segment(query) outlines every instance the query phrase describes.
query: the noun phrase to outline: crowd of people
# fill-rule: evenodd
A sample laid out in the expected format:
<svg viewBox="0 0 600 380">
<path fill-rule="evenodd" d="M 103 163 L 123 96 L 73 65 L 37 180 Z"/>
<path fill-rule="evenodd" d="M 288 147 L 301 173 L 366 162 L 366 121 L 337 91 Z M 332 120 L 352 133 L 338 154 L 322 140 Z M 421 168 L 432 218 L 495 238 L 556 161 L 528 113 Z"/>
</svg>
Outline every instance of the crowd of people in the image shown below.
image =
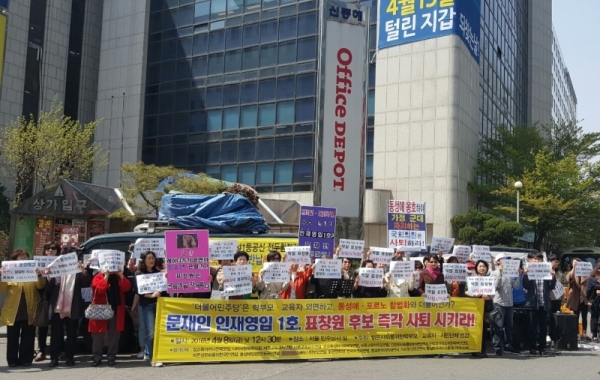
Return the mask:
<svg viewBox="0 0 600 380">
<path fill-rule="evenodd" d="M 115 366 L 120 334 L 125 329 L 126 294 L 134 293 L 131 311 L 137 311 L 139 325 L 138 335 L 140 350 L 138 358 L 148 361 L 153 367 L 161 367 L 162 363 L 153 360 L 152 351 L 158 298 L 166 296 L 197 298 L 251 299 L 255 294 L 260 299 L 285 299 L 338 298 L 340 294 L 333 295 L 328 291 L 330 280 L 314 277 L 315 265 L 290 264 L 288 282 L 269 282 L 264 280 L 264 269 L 252 277 L 252 293 L 227 297 L 223 295 L 227 284 L 222 268 L 231 265 L 247 265 L 250 258 L 246 252 L 238 251 L 232 260 L 220 260 L 218 266 L 209 267 L 213 293 L 169 294 L 163 291 L 140 295 L 135 279 L 136 275 L 165 272 L 164 260 L 156 257 L 155 252 L 147 251 L 138 260 L 131 258 L 121 271 L 115 272 L 92 270 L 89 263 L 79 263 L 79 273 L 50 278 L 51 269 L 37 270 L 38 278 L 37 282 L 0 282 L 0 290 L 8 293 L 0 318 L 0 323 L 7 325 L 7 361 L 9 367 L 26 366 L 46 360 L 48 331 L 50 327 L 50 367 L 56 367 L 62 359 L 68 367 L 75 365 L 75 346 L 80 320 L 88 316 L 81 289 L 87 287 L 92 288 L 92 305 L 106 305 L 110 317 L 99 319 L 89 318 L 88 331 L 92 337 L 92 366 L 97 367 L 102 364 L 105 340 L 109 342 L 106 358 L 108 366 Z M 528 351 L 530 355 L 548 356 L 547 334 L 553 344 L 560 338 L 553 316 L 564 305 L 582 319 L 583 329 L 581 339 L 587 339 L 587 312 L 591 315 L 590 331 L 592 340 L 598 343 L 598 321 L 600 314 L 600 266 L 595 267 L 588 277 L 577 277 L 574 272 L 579 260 L 573 259 L 566 273 L 559 271 L 559 259 L 551 254 L 546 259 L 552 264 L 551 279 L 529 280 L 527 267 L 521 260 L 517 277 L 511 278 L 502 276 L 505 260 L 513 259 L 502 253 L 485 261 L 467 262 L 468 276 L 488 276 L 493 282 L 496 293 L 492 296 L 470 291 L 467 283 L 454 281 L 446 283 L 443 272 L 444 263 L 458 263 L 458 257 L 451 256 L 445 260 L 442 252 L 415 261 L 415 270 L 411 279 L 394 279 L 385 264 L 374 264 L 368 251 L 362 260 L 340 258 L 339 247 L 332 258 L 342 260 L 340 279 L 351 283 L 350 293 L 341 296 L 354 298 L 403 297 L 425 297 L 426 284 L 446 284 L 449 296 L 483 298 L 485 312 L 483 334 L 489 326 L 495 355 Z M 360 286 L 360 268 L 376 268 L 382 268 L 385 273 L 381 287 Z M 45 255 L 56 256 L 73 252 L 72 248 L 63 249 L 52 242 L 44 247 Z M 29 260 L 29 253 L 19 248 L 10 255 L 10 260 Z M 557 281 L 569 288 L 567 299 L 554 293 Z M 280 252 L 272 251 L 266 257 L 266 262 L 281 262 L 283 257 Z M 527 262 L 540 262 L 544 260 L 544 254 L 530 253 L 527 257 Z M 471 355 L 478 358 L 487 357 L 486 342 L 483 338 L 480 352 Z M 408 261 L 404 252 L 396 250 L 391 261 Z M 38 352 L 34 351 L 36 334 L 38 339 Z"/>
</svg>

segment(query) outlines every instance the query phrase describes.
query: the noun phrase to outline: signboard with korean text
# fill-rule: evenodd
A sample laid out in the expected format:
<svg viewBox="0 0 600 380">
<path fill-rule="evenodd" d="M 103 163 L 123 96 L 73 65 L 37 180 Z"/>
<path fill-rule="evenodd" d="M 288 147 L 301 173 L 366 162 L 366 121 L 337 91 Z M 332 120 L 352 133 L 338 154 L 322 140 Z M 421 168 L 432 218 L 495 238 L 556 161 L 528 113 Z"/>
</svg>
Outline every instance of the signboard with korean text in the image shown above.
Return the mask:
<svg viewBox="0 0 600 380">
<path fill-rule="evenodd" d="M 272 237 L 266 236 L 263 238 L 237 238 L 238 250 L 246 252 L 250 256 L 249 263 L 253 267 L 252 271 L 258 273 L 262 267 L 267 255 L 271 251 L 278 251 L 282 255 L 282 259 L 285 260 L 285 247 L 299 245 L 299 241 L 297 237 L 292 238 L 288 237 Z M 211 259 L 210 266 L 219 266 L 217 261 Z M 211 241 L 227 240 L 221 238 L 210 238 Z"/>
<path fill-rule="evenodd" d="M 235 302 L 216 300 L 161 297 L 158 301 L 153 359 L 162 362 L 207 362 L 260 361 L 306 359 L 327 359 L 422 355 L 479 352 L 481 348 L 484 300 L 469 298 L 452 298 L 452 302 L 440 303 L 432 307 L 423 298 L 335 299 L 291 300 L 239 300 Z"/>
<path fill-rule="evenodd" d="M 458 282 L 466 282 L 467 276 L 467 265 L 465 264 L 448 263 L 444 263 L 443 268 L 443 273 L 445 282 L 450 283 L 455 281 Z"/>
<path fill-rule="evenodd" d="M 111 273 L 115 273 L 123 269 L 125 264 L 125 253 L 121 251 L 115 250 L 98 250 L 97 256 L 99 269 L 103 272 L 107 270 Z"/>
<path fill-rule="evenodd" d="M 448 253 L 451 249 L 454 244 L 455 239 L 454 238 L 432 237 L 432 240 L 430 249 L 430 253 L 432 254 L 436 254 L 436 255 L 440 252 Z"/>
<path fill-rule="evenodd" d="M 491 261 L 491 252 L 489 246 L 479 245 L 473 245 L 472 248 L 473 258 L 473 262 L 476 262 L 481 260 L 490 263 Z"/>
<path fill-rule="evenodd" d="M 503 259 L 501 260 L 503 268 L 502 275 L 503 278 L 514 278 L 518 277 L 519 273 L 518 272 L 520 263 L 520 259 Z"/>
<path fill-rule="evenodd" d="M 185 293 L 210 292 L 211 286 L 210 280 L 209 257 L 209 234 L 207 230 L 181 230 L 177 231 L 165 231 L 166 259 L 168 290 L 169 293 Z"/>
<path fill-rule="evenodd" d="M 290 282 L 290 268 L 291 264 L 288 262 L 265 262 L 263 268 L 264 271 L 261 279 L 265 282 Z"/>
<path fill-rule="evenodd" d="M 36 270 L 38 265 L 36 261 L 32 260 L 18 260 L 14 261 L 6 261 L 2 262 L 2 271 L 1 282 L 37 282 L 38 278 Z"/>
<path fill-rule="evenodd" d="M 579 261 L 575 263 L 575 276 L 580 277 L 585 277 L 589 276 L 593 269 L 593 267 L 592 263 L 585 261 Z"/>
<path fill-rule="evenodd" d="M 373 263 L 378 264 L 384 264 L 388 265 L 391 261 L 394 252 L 392 248 L 370 247 L 370 254 L 369 258 Z"/>
<path fill-rule="evenodd" d="M 339 239 L 339 245 L 340 249 L 339 256 L 340 258 L 363 259 L 364 253 L 363 254 L 364 248 L 364 240 Z"/>
<path fill-rule="evenodd" d="M 313 270 L 313 274 L 314 278 L 319 279 L 340 279 L 342 271 L 342 259 L 316 259 L 315 264 L 315 269 Z"/>
<path fill-rule="evenodd" d="M 358 285 L 365 287 L 382 287 L 383 285 L 384 272 L 382 268 L 359 268 L 359 281 Z"/>
<path fill-rule="evenodd" d="M 467 278 L 467 290 L 470 296 L 481 295 L 490 295 L 492 296 L 496 294 L 496 290 L 494 284 L 494 279 L 489 276 L 471 276 Z"/>
<path fill-rule="evenodd" d="M 149 251 L 154 252 L 156 258 L 165 258 L 165 238 L 140 238 L 135 241 L 133 251 L 133 255 L 136 259 L 140 259 L 142 253 Z"/>
<path fill-rule="evenodd" d="M 53 242 L 53 219 L 49 218 L 39 217 L 36 219 L 34 233 L 34 240 L 33 255 L 37 256 L 41 256 L 45 253 L 44 249 L 44 245 L 48 244 Z"/>
<path fill-rule="evenodd" d="M 224 286 L 223 295 L 228 296 L 238 296 L 252 293 L 252 284 L 251 280 L 252 276 L 252 265 L 232 265 L 230 266 L 222 266 L 224 278 L 223 285 Z"/>
<path fill-rule="evenodd" d="M 146 274 L 136 275 L 136 279 L 137 293 L 142 294 L 148 294 L 156 292 L 163 292 L 167 291 L 167 281 L 165 275 L 162 271 L 158 273 L 152 273 Z"/>
<path fill-rule="evenodd" d="M 415 278 L 415 261 L 411 260 L 412 261 L 394 261 L 390 262 L 390 271 L 392 279 L 397 280 L 405 280 L 409 281 Z"/>
<path fill-rule="evenodd" d="M 390 200 L 388 203 L 388 246 L 391 248 L 396 248 L 403 251 L 423 251 L 427 249 L 426 242 L 425 202 L 416 202 L 397 200 Z"/>
<path fill-rule="evenodd" d="M 324 0 L 322 4 L 323 18 L 319 85 L 321 92 L 320 103 L 317 107 L 319 124 L 319 138 L 322 142 L 318 158 L 320 162 L 321 172 L 316 184 L 319 188 L 320 205 L 335 207 L 339 217 L 359 218 L 361 210 L 362 196 L 365 184 L 364 160 L 366 124 L 368 49 L 369 8 L 363 5 L 330 0 Z"/>
<path fill-rule="evenodd" d="M 34 256 L 33 259 L 34 260 L 38 262 L 38 268 L 42 269 L 43 270 L 49 266 L 57 257 L 58 256 Z"/>
<path fill-rule="evenodd" d="M 449 300 L 449 296 L 447 290 L 446 284 L 425 284 L 425 296 L 426 294 L 425 301 L 428 303 L 433 303 L 437 304 L 442 303 L 447 303 Z"/>
<path fill-rule="evenodd" d="M 452 252 L 452 256 L 456 256 L 460 263 L 466 263 L 470 260 L 470 256 L 472 251 L 471 246 L 455 245 Z"/>
<path fill-rule="evenodd" d="M 238 240 L 219 240 L 217 241 L 209 241 L 209 250 L 210 260 L 233 260 L 234 256 L 237 251 L 238 247 Z"/>
<path fill-rule="evenodd" d="M 527 262 L 527 275 L 529 280 L 552 280 L 552 275 L 549 273 L 552 268 L 552 264 L 545 262 Z M 589 276 L 589 271 L 588 274 Z"/>
<path fill-rule="evenodd" d="M 298 238 L 298 245 L 311 247 L 311 259 L 320 258 L 325 255 L 332 257 L 334 249 L 336 222 L 336 209 L 327 207 L 301 206 L 300 214 Z"/>
<path fill-rule="evenodd" d="M 77 253 L 73 252 L 56 257 L 54 261 L 46 266 L 50 271 L 49 277 L 52 278 L 60 277 L 80 273 L 81 271 L 78 260 Z"/>
<path fill-rule="evenodd" d="M 76 226 L 66 226 L 61 228 L 61 243 L 62 247 L 78 247 L 79 243 L 79 233 L 80 227 Z"/>
<path fill-rule="evenodd" d="M 302 265 L 307 264 L 311 264 L 311 252 L 310 247 L 306 246 L 299 246 L 293 247 L 285 247 L 285 261 L 289 263 Z"/>
<path fill-rule="evenodd" d="M 480 34 L 481 0 L 422 0 L 418 1 L 384 0 L 379 3 L 378 32 L 378 45 L 379 49 L 450 35 L 457 35 L 463 42 L 476 62 L 479 63 L 480 49 Z"/>
</svg>

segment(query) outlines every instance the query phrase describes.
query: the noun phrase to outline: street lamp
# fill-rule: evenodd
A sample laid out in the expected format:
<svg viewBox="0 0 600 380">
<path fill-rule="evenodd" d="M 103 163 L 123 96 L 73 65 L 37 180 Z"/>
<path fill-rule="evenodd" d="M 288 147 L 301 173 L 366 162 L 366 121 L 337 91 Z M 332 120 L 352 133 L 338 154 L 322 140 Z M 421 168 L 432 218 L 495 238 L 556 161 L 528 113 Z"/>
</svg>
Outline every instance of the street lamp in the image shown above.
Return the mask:
<svg viewBox="0 0 600 380">
<path fill-rule="evenodd" d="M 521 181 L 518 181 L 514 183 L 514 186 L 516 190 L 517 199 L 516 210 L 516 220 L 518 224 L 520 219 L 521 218 L 519 218 L 520 204 L 520 191 L 523 185 Z"/>
</svg>

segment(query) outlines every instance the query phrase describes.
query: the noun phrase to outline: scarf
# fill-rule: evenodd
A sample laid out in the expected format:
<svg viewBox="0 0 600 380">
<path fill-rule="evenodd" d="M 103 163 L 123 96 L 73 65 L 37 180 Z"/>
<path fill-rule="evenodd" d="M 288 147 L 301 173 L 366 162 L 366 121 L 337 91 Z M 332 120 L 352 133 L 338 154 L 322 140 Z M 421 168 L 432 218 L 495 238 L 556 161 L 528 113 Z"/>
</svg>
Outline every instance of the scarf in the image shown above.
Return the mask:
<svg viewBox="0 0 600 380">
<path fill-rule="evenodd" d="M 109 289 L 107 291 L 107 302 L 110 304 L 113 311 L 116 311 L 118 306 L 121 305 L 121 294 L 120 290 L 119 279 L 117 275 L 111 274 L 108 278 Z"/>
<path fill-rule="evenodd" d="M 427 267 L 425 270 L 430 274 L 434 281 L 436 281 L 438 276 L 440 273 L 440 272 L 439 268 L 432 269 L 431 267 Z"/>
<path fill-rule="evenodd" d="M 75 283 L 76 278 L 77 274 L 72 274 L 70 275 L 62 276 L 60 280 L 60 286 L 58 298 L 56 306 L 54 312 L 59 314 L 61 319 L 71 316 L 71 309 L 74 291 Z"/>
</svg>

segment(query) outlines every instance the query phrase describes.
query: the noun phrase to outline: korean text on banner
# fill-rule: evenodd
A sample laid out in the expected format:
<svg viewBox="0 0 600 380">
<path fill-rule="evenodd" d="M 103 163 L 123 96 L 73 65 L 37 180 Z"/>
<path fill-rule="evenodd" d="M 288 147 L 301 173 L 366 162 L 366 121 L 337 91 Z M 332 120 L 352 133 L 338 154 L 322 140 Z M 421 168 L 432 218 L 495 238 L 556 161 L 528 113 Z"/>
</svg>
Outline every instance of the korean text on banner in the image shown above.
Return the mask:
<svg viewBox="0 0 600 380">
<path fill-rule="evenodd" d="M 494 284 L 494 279 L 489 276 L 472 276 L 467 278 L 467 288 L 469 295 L 495 295 L 496 292 Z"/>
<path fill-rule="evenodd" d="M 551 264 L 546 262 L 527 262 L 527 275 L 529 280 L 552 280 L 552 276 L 550 273 L 551 268 L 552 270 Z M 589 271 L 588 274 L 589 276 Z"/>
<path fill-rule="evenodd" d="M 223 266 L 224 284 L 223 296 L 238 296 L 252 293 L 252 285 L 251 281 L 252 275 L 252 265 L 232 265 L 232 266 Z"/>
<path fill-rule="evenodd" d="M 38 276 L 36 270 L 38 267 L 38 263 L 33 260 L 20 260 L 16 261 L 4 261 L 2 264 L 2 271 L 1 282 L 34 282 L 38 281 Z"/>
<path fill-rule="evenodd" d="M 278 263 L 276 262 L 265 262 L 263 269 L 264 271 L 262 276 L 262 280 L 266 282 L 290 282 L 290 269 L 291 263 L 287 262 Z"/>
<path fill-rule="evenodd" d="M 340 252 L 339 255 L 340 258 L 363 259 L 364 244 L 365 244 L 364 240 L 339 239 Z"/>
<path fill-rule="evenodd" d="M 338 259 L 317 259 L 315 263 L 315 268 L 313 272 L 314 278 L 319 279 L 340 279 L 342 271 L 342 260 Z"/>
<path fill-rule="evenodd" d="M 378 264 L 384 264 L 388 265 L 391 261 L 394 251 L 392 248 L 370 247 L 371 252 L 369 258 L 373 263 Z"/>
<path fill-rule="evenodd" d="M 124 269 L 125 261 L 125 253 L 121 251 L 115 250 L 99 250 L 98 255 L 98 264 L 101 271 L 107 270 L 112 273 L 114 273 Z"/>
<path fill-rule="evenodd" d="M 297 237 L 289 237 L 285 238 L 279 237 L 269 237 L 265 236 L 260 238 L 237 238 L 238 249 L 247 253 L 250 257 L 249 262 L 253 267 L 253 272 L 259 272 L 262 268 L 264 262 L 266 262 L 266 256 L 271 251 L 279 251 L 284 257 L 285 247 L 290 246 L 297 246 L 299 245 Z M 219 266 L 219 263 L 215 260 L 210 260 L 210 266 Z M 216 241 L 228 240 L 230 239 L 216 238 L 210 238 L 211 242 Z"/>
<path fill-rule="evenodd" d="M 54 261 L 57 257 L 55 256 L 34 256 L 33 259 L 34 260 L 38 262 L 38 266 L 40 269 L 44 269 Z"/>
<path fill-rule="evenodd" d="M 427 248 L 425 239 L 426 237 L 425 202 L 416 202 L 396 200 L 390 200 L 388 203 L 388 247 L 397 249 L 403 251 L 425 251 Z"/>
<path fill-rule="evenodd" d="M 384 272 L 382 268 L 359 268 L 359 281 L 358 285 L 365 287 L 382 287 L 383 285 Z"/>
<path fill-rule="evenodd" d="M 216 300 L 161 297 L 158 301 L 154 347 L 154 360 L 164 362 L 264 361 L 275 360 L 423 355 L 454 352 L 459 353 L 478 352 L 481 346 L 483 315 L 483 299 L 453 298 L 451 302 L 437 304 L 435 308 L 428 307 L 422 298 L 374 299 L 255 300 L 223 301 Z M 425 337 L 434 333 L 437 339 Z"/>
<path fill-rule="evenodd" d="M 502 272 L 502 277 L 505 278 L 514 278 L 518 277 L 519 273 L 518 273 L 520 262 L 520 260 L 516 259 L 502 259 L 501 261 L 503 269 Z"/>
<path fill-rule="evenodd" d="M 147 294 L 157 292 L 167 292 L 167 281 L 165 275 L 162 271 L 158 273 L 153 273 L 137 275 L 136 276 L 137 292 L 140 294 Z"/>
<path fill-rule="evenodd" d="M 397 280 L 412 280 L 415 275 L 415 261 L 392 261 L 390 264 L 390 270 L 392 279 Z"/>
<path fill-rule="evenodd" d="M 471 260 L 470 259 L 470 255 L 472 251 L 470 246 L 455 245 L 453 249 L 452 256 L 456 256 L 458 259 L 460 263 L 466 263 Z"/>
<path fill-rule="evenodd" d="M 332 257 L 334 248 L 336 223 L 336 209 L 327 207 L 305 206 L 301 206 L 299 223 L 298 240 L 298 245 L 303 246 L 309 246 L 311 249 L 311 256 L 312 260 L 326 256 Z"/>
<path fill-rule="evenodd" d="M 216 240 L 209 242 L 209 254 L 210 260 L 233 260 L 238 248 L 238 240 Z"/>
<path fill-rule="evenodd" d="M 80 273 L 81 272 L 76 252 L 71 253 L 67 254 L 56 257 L 54 261 L 47 266 L 50 270 L 49 278 L 54 278 L 74 274 Z"/>
<path fill-rule="evenodd" d="M 426 296 L 425 298 L 425 302 L 430 303 L 445 303 L 449 301 L 449 296 L 447 290 L 446 284 L 425 284 L 425 292 Z"/>
<path fill-rule="evenodd" d="M 165 238 L 138 238 L 135 243 L 133 250 L 133 254 L 136 259 L 140 259 L 141 254 L 150 251 L 155 253 L 155 258 L 165 258 Z"/>
<path fill-rule="evenodd" d="M 311 264 L 311 250 L 309 246 L 292 246 L 288 247 L 284 247 L 286 252 L 285 261 L 294 264 L 304 265 L 305 264 Z"/>
<path fill-rule="evenodd" d="M 432 237 L 432 240 L 430 249 L 430 253 L 433 254 L 437 254 L 440 252 L 449 253 L 451 248 L 454 244 L 455 239 L 453 238 L 436 237 Z"/>
<path fill-rule="evenodd" d="M 472 247 L 473 257 L 473 261 L 476 262 L 480 260 L 486 261 L 486 262 L 490 263 L 491 261 L 491 252 L 489 246 L 479 245 L 473 245 Z"/>
<path fill-rule="evenodd" d="M 591 271 L 593 270 L 593 266 L 592 263 L 585 261 L 577 261 L 575 265 L 575 276 L 580 277 L 585 277 L 590 276 Z"/>
<path fill-rule="evenodd" d="M 207 230 L 186 230 L 176 231 L 165 231 L 167 277 L 169 293 L 183 293 L 210 292 L 211 288 L 209 262 L 209 234 Z"/>
<path fill-rule="evenodd" d="M 443 272 L 444 278 L 447 283 L 455 282 L 466 282 L 467 276 L 467 265 L 465 264 L 445 263 L 443 266 Z"/>
</svg>

